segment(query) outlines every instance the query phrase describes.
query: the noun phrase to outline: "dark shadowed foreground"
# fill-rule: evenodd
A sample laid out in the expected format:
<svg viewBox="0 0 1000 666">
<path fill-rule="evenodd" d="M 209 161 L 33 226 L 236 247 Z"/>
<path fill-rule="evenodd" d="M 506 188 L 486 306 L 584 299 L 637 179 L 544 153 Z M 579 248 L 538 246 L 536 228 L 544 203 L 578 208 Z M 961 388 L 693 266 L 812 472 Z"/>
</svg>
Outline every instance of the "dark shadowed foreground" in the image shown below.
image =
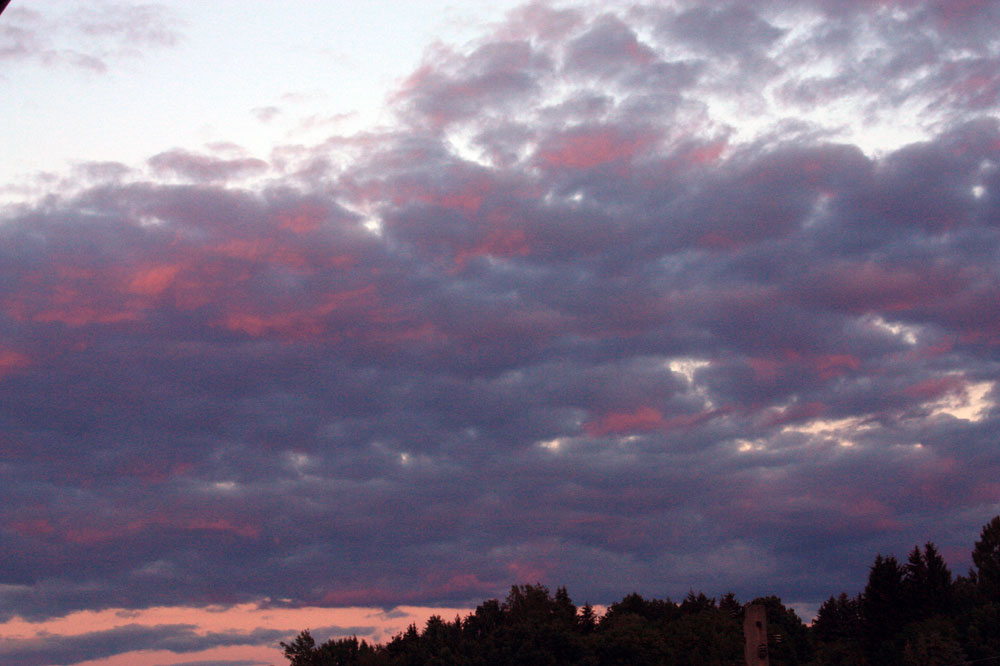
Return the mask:
<svg viewBox="0 0 1000 666">
<path fill-rule="evenodd" d="M 692 592 L 681 602 L 644 598 L 636 592 L 611 605 L 601 617 L 589 603 L 577 608 L 563 587 L 552 596 L 544 585 L 513 586 L 503 602 L 491 598 L 465 618 L 448 622 L 435 615 L 421 632 L 413 625 L 384 645 L 371 645 L 354 637 L 331 640 L 317 646 L 308 629 L 282 648 L 292 666 L 557 665 L 654 665 L 703 666 L 743 663 L 742 605 L 731 592 L 718 600 Z M 974 569 L 955 580 L 933 543 L 914 547 L 904 565 L 893 556 L 877 555 L 863 592 L 852 598 L 845 593 L 829 598 L 821 607 L 818 616 L 809 628 L 774 595 L 754 600 L 766 607 L 770 663 L 775 666 L 789 665 L 958 666 L 966 663 L 1000 661 L 1000 519 L 999 515 L 984 527 L 972 553 Z"/>
<path fill-rule="evenodd" d="M 0 212 L 0 619 L 52 620 L 80 611 L 280 603 L 289 607 L 470 607 L 523 581 L 562 585 L 603 607 L 625 593 L 779 595 L 793 607 L 813 607 L 861 578 L 872 554 L 924 541 L 930 525 L 945 560 L 961 570 L 982 518 L 996 514 L 1000 483 L 1000 63 L 1000 3 L 967 1 L 697 2 L 527 4 L 465 46 L 434 47 L 387 99 L 385 126 L 277 146 L 262 155 L 228 144 L 165 146 L 140 163 L 91 162 L 36 181 Z M 15 1 L 1 22 L 0 76 L 48 78 L 31 66 L 114 68 L 118 52 L 175 53 L 198 34 L 157 3 L 115 3 L 73 28 Z M 83 44 L 69 53 L 48 38 L 60 26 Z M 98 126 L 128 125 L 110 107 Z M 332 81 L 308 84 L 340 95 Z M 117 639 L 101 653 L 137 644 Z"/>
</svg>

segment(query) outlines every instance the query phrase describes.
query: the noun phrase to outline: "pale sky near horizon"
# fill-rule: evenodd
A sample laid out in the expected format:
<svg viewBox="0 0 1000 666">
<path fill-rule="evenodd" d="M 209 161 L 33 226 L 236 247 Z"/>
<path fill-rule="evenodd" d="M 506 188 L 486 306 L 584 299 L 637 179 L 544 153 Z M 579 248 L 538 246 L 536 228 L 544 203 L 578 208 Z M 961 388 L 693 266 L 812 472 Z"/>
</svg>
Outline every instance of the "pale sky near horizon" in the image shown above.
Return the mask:
<svg viewBox="0 0 1000 666">
<path fill-rule="evenodd" d="M 873 557 L 933 540 L 959 575 L 980 527 L 1000 509 L 1000 4 L 986 0 L 735 2 L 319 2 L 12 0 L 0 23 L 0 336 L 0 661 L 12 666 L 275 665 L 277 643 L 303 628 L 382 639 L 436 611 L 450 615 L 523 582 L 566 586 L 575 602 L 610 603 L 635 590 L 647 596 L 778 594 L 807 619 L 828 595 L 858 592 Z"/>
<path fill-rule="evenodd" d="M 17 183 L 39 172 L 61 172 L 83 162 L 114 161 L 137 164 L 160 152 L 175 148 L 198 149 L 210 144 L 231 143 L 264 160 L 276 145 L 316 142 L 334 132 L 353 132 L 391 121 L 384 109 L 385 97 L 418 65 L 424 51 L 438 41 L 462 44 L 519 3 L 507 0 L 468 5 L 447 0 L 344 2 L 327 3 L 310 0 L 256 2 L 176 0 L 162 5 L 135 3 L 94 3 L 77 0 L 15 0 L 3 14 L 4 28 L 18 27 L 28 11 L 40 15 L 30 52 L 8 60 L 0 75 L 0 104 L 17 114 L 0 128 L 4 158 L 0 165 L 0 183 Z M 150 30 L 134 29 L 131 39 L 110 32 L 148 5 Z M 105 31 L 85 31 L 86 26 L 111 18 Z"/>
</svg>

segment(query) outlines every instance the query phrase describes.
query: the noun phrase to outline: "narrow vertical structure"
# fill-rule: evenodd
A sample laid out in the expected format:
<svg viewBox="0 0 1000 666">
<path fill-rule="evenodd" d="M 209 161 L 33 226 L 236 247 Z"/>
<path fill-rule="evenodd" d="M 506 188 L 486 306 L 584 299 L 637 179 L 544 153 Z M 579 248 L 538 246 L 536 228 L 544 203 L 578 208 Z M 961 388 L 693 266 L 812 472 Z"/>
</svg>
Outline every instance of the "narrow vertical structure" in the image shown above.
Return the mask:
<svg viewBox="0 0 1000 666">
<path fill-rule="evenodd" d="M 761 604 L 749 604 L 745 606 L 744 623 L 745 648 L 744 653 L 746 666 L 769 666 L 768 641 L 765 606 Z"/>
</svg>

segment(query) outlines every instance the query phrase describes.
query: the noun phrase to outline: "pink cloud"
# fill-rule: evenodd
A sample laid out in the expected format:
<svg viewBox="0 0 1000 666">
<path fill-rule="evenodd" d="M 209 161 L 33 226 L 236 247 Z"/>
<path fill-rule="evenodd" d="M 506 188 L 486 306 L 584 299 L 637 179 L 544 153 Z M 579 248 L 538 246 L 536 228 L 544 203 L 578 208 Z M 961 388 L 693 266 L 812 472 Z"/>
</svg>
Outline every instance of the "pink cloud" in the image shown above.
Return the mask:
<svg viewBox="0 0 1000 666">
<path fill-rule="evenodd" d="M 850 354 L 828 354 L 824 355 L 820 355 L 810 359 L 811 364 L 816 374 L 823 380 L 828 380 L 842 375 L 852 370 L 856 370 L 860 367 L 861 363 L 857 356 Z"/>
<path fill-rule="evenodd" d="M 47 536 L 54 533 L 56 529 L 48 519 L 42 518 L 34 518 L 36 519 L 19 520 L 8 523 L 10 529 L 22 536 L 28 537 Z"/>
<path fill-rule="evenodd" d="M 632 411 L 623 411 L 609 412 L 596 419 L 589 420 L 584 426 L 585 431 L 592 436 L 603 436 L 609 434 L 620 434 L 632 432 L 643 432 L 658 429 L 664 425 L 663 415 L 658 409 L 648 406 L 641 406 Z"/>
<path fill-rule="evenodd" d="M 943 269 L 919 271 L 913 268 L 898 266 L 889 266 L 871 262 L 858 263 L 843 263 L 821 273 L 816 287 L 832 301 L 854 311 L 905 311 L 948 296 L 958 287 L 958 277 Z"/>
<path fill-rule="evenodd" d="M 940 398 L 945 395 L 958 392 L 964 389 L 966 382 L 962 377 L 955 375 L 940 377 L 933 377 L 909 386 L 903 390 L 903 394 L 909 397 L 927 401 Z"/>
<path fill-rule="evenodd" d="M 139 321 L 142 314 L 136 311 L 118 309 L 113 307 L 103 307 L 80 304 L 81 305 L 70 305 L 38 311 L 31 316 L 31 320 L 40 323 L 62 323 L 72 327 L 80 327 L 92 324 L 116 324 Z"/>
<path fill-rule="evenodd" d="M 176 477 L 182 476 L 190 472 L 194 466 L 189 463 L 180 462 L 178 463 L 166 464 L 162 461 L 153 459 L 147 456 L 143 456 L 130 459 L 117 466 L 116 471 L 121 475 L 139 479 L 148 483 L 160 483 Z"/>
<path fill-rule="evenodd" d="M 775 380 L 785 365 L 783 361 L 773 358 L 755 357 L 751 357 L 746 360 L 747 365 L 751 368 L 758 381 L 771 382 Z"/>
<path fill-rule="evenodd" d="M 462 168 L 451 168 L 444 173 L 440 182 L 429 182 L 425 179 L 404 176 L 390 180 L 379 178 L 356 180 L 347 179 L 345 183 L 354 200 L 364 202 L 381 202 L 390 201 L 396 206 L 424 204 L 458 211 L 469 217 L 478 212 L 487 196 L 494 191 L 497 183 L 493 179 Z M 411 157 L 416 160 L 427 160 L 427 156 L 416 154 Z M 390 161 L 386 166 L 393 166 Z M 406 164 L 410 161 L 409 155 Z"/>
<path fill-rule="evenodd" d="M 128 285 L 128 291 L 135 294 L 146 296 L 157 296 L 173 284 L 177 275 L 182 269 L 181 265 L 160 264 L 137 270 Z"/>
<path fill-rule="evenodd" d="M 913 481 L 911 486 L 918 495 L 925 500 L 941 507 L 952 505 L 962 505 L 964 499 L 962 495 L 974 496 L 976 491 L 975 487 L 969 487 L 964 483 L 956 484 L 957 479 L 966 479 L 972 476 L 960 461 L 950 456 L 939 456 L 925 449 L 926 459 L 916 463 L 913 470 Z M 960 485 L 962 489 L 957 491 L 956 485 Z"/>
<path fill-rule="evenodd" d="M 938 0 L 931 3 L 932 7 L 946 27 L 951 27 L 955 24 L 963 24 L 980 17 L 994 5 L 993 0 Z"/>
<path fill-rule="evenodd" d="M 22 281 L 20 290 L 16 291 L 3 302 L 3 309 L 16 320 L 43 323 L 61 323 L 73 327 L 80 327 L 92 324 L 117 324 L 138 321 L 142 316 L 141 308 L 134 303 L 123 303 L 114 295 L 109 283 L 115 278 L 110 271 L 76 266 L 69 264 L 57 265 L 52 271 L 40 271 L 27 274 Z"/>
<path fill-rule="evenodd" d="M 17 371 L 31 366 L 31 360 L 24 354 L 8 349 L 4 349 L 0 348 L 0 378 Z"/>
<path fill-rule="evenodd" d="M 855 497 L 845 501 L 842 506 L 844 512 L 854 524 L 863 524 L 869 529 L 880 531 L 891 531 L 900 529 L 901 523 L 895 515 L 894 509 L 880 500 L 870 497 Z"/>
<path fill-rule="evenodd" d="M 368 581 L 364 584 L 356 585 L 343 584 L 322 593 L 321 604 L 334 607 L 344 607 L 377 604 L 406 604 L 409 600 L 429 596 L 473 597 L 491 594 L 496 587 L 496 582 L 484 582 L 475 575 L 452 571 L 448 572 L 435 571 L 426 575 L 420 580 L 415 580 L 409 589 L 400 589 L 386 582 Z M 448 609 L 454 611 L 460 609 Z"/>
<path fill-rule="evenodd" d="M 324 207 L 316 205 L 302 204 L 293 210 L 279 214 L 278 219 L 279 227 L 291 231 L 296 234 L 303 235 L 316 232 L 329 216 L 328 210 Z"/>
<path fill-rule="evenodd" d="M 112 524 L 100 524 L 82 525 L 77 521 L 72 526 L 59 529 L 56 534 L 69 543 L 84 545 L 104 543 L 120 539 L 123 535 L 143 532 L 149 530 L 174 529 L 192 532 L 227 533 L 249 539 L 257 539 L 260 535 L 260 527 L 248 521 L 216 516 L 190 516 L 162 514 L 154 514 L 116 522 Z"/>
<path fill-rule="evenodd" d="M 326 319 L 337 310 L 348 308 L 353 312 L 377 312 L 377 299 L 375 288 L 370 285 L 361 288 L 326 295 L 320 303 L 300 309 L 275 312 L 264 312 L 255 310 L 251 304 L 244 309 L 232 309 L 215 324 L 235 332 L 241 332 L 253 337 L 275 336 L 288 341 L 322 338 L 337 339 L 341 337 L 340 331 L 332 330 Z"/>
<path fill-rule="evenodd" d="M 454 259 L 454 271 L 462 271 L 473 258 L 481 256 L 509 257 L 514 256 L 525 256 L 529 254 L 530 249 L 525 232 L 520 229 L 496 229 L 489 232 L 485 238 L 475 245 L 466 249 L 459 249 L 456 253 Z"/>
<path fill-rule="evenodd" d="M 829 380 L 861 367 L 861 360 L 853 354 L 811 354 L 805 355 L 795 350 L 789 349 L 784 351 L 777 357 L 751 357 L 746 359 L 746 363 L 752 370 L 757 380 L 766 383 L 774 382 L 780 377 L 786 376 L 790 373 L 807 373 L 823 380 Z"/>
<path fill-rule="evenodd" d="M 653 142 L 656 137 L 651 135 L 627 133 L 613 127 L 605 127 L 573 131 L 554 138 L 541 146 L 536 155 L 536 161 L 547 168 L 564 167 L 576 169 L 587 169 L 606 164 L 630 159 Z"/>
<path fill-rule="evenodd" d="M 81 611 L 36 622 L 16 617 L 0 624 L 0 641 L 7 637 L 18 639 L 49 637 L 65 638 L 103 632 L 128 626 L 153 628 L 174 625 L 190 625 L 196 634 L 203 635 L 211 633 L 251 635 L 262 628 L 286 632 L 290 637 L 306 628 L 311 628 L 318 642 L 350 635 L 373 642 L 382 642 L 403 631 L 412 623 L 422 627 L 432 615 L 448 618 L 467 615 L 472 609 L 461 607 L 400 606 L 388 613 L 380 608 L 358 606 L 285 608 L 264 603 L 245 603 L 229 606 L 160 606 L 136 610 L 116 608 Z M 133 666 L 138 663 L 172 664 L 177 663 L 226 663 L 231 660 L 277 665 L 286 662 L 277 642 L 264 644 L 230 645 L 183 653 L 159 650 L 129 651 L 112 656 L 78 662 L 75 666 Z M 344 627 L 344 633 L 337 633 L 337 627 Z"/>
<path fill-rule="evenodd" d="M 709 165 L 718 162 L 728 146 L 728 141 L 721 140 L 694 147 L 682 155 L 684 160 L 691 164 L 700 165 Z"/>
</svg>

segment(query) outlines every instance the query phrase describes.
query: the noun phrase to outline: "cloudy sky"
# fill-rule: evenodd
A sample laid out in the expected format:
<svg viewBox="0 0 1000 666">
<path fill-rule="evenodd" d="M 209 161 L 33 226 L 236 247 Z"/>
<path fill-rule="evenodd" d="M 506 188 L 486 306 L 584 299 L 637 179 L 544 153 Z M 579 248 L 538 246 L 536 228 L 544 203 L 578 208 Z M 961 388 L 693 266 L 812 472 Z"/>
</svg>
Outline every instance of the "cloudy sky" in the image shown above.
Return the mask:
<svg viewBox="0 0 1000 666">
<path fill-rule="evenodd" d="M 576 602 L 609 603 L 635 590 L 646 596 L 777 594 L 806 615 L 830 594 L 859 591 L 876 552 L 904 555 L 916 542 L 937 542 L 956 573 L 965 573 L 978 529 L 1000 510 L 1000 39 L 1000 4 L 989 0 L 501 3 L 465 8 L 444 2 L 106 2 L 13 0 L 0 23 L 0 405 L 0 661 L 17 666 L 137 663 L 231 666 L 282 663 L 275 643 L 308 626 L 321 638 L 354 633 L 380 640 L 433 612 L 454 613 L 522 582 L 566 586 Z"/>
</svg>

